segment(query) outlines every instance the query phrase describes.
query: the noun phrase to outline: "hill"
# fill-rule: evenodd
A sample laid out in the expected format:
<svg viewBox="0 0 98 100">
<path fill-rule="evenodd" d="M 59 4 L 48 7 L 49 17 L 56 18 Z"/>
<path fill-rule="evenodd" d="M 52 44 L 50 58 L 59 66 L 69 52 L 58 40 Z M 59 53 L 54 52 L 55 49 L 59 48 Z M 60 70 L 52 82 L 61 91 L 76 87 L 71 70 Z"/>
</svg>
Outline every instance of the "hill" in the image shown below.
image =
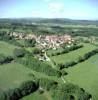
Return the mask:
<svg viewBox="0 0 98 100">
<path fill-rule="evenodd" d="M 1 18 L 0 21 L 0 23 L 21 23 L 25 24 L 38 23 L 49 23 L 54 24 L 52 23 L 59 24 L 71 24 L 71 25 L 73 24 L 78 25 L 76 24 L 83 25 L 90 25 L 88 24 L 94 25 L 98 25 L 98 20 L 75 20 L 64 18 L 14 18 L 10 19 L 6 18 Z"/>
</svg>

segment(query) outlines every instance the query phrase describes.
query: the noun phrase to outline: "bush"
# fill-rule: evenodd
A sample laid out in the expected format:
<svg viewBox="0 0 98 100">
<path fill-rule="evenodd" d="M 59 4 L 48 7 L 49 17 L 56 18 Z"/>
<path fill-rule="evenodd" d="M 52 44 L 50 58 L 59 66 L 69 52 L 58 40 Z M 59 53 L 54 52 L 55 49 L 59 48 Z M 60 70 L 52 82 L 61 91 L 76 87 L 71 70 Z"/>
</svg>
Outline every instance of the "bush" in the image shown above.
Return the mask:
<svg viewBox="0 0 98 100">
<path fill-rule="evenodd" d="M 56 81 L 45 78 L 40 78 L 39 81 L 39 86 L 49 91 L 49 90 L 53 90 L 57 88 L 58 83 Z"/>
<path fill-rule="evenodd" d="M 11 89 L 10 89 L 6 91 L 1 91 L 0 94 L 0 100 L 18 100 L 23 97 L 37 90 L 39 86 L 36 82 L 32 81 L 27 81 L 29 82 L 24 82 L 19 88 Z"/>
<path fill-rule="evenodd" d="M 38 89 L 38 84 L 34 84 L 36 83 L 32 81 L 27 81 L 29 82 L 24 82 L 19 88 L 20 92 L 21 90 L 21 95 L 24 96 L 31 93 L 37 89 Z"/>
<path fill-rule="evenodd" d="M 70 84 L 72 83 L 66 83 L 68 84 L 63 84 L 58 86 L 57 89 L 54 90 L 53 97 L 55 100 L 77 100 L 75 99 L 80 100 L 89 100 L 90 94 L 86 93 L 86 92 L 81 90 L 81 88 L 80 88 L 76 85 Z"/>
<path fill-rule="evenodd" d="M 42 50 L 38 48 L 36 48 L 31 52 L 34 54 L 38 54 L 42 52 Z"/>
<path fill-rule="evenodd" d="M 23 57 L 24 56 L 26 52 L 25 49 L 18 48 L 20 49 L 16 48 L 15 48 L 13 52 L 15 58 L 16 57 Z"/>
<path fill-rule="evenodd" d="M 34 47 L 36 43 L 36 40 L 34 39 L 25 39 L 25 43 L 24 41 L 25 47 Z"/>
<path fill-rule="evenodd" d="M 25 57 L 24 61 L 23 59 L 18 59 L 17 61 L 22 64 L 25 64 L 23 65 L 38 72 L 41 72 L 47 74 L 49 76 L 55 76 L 60 77 L 61 76 L 61 72 L 58 70 L 54 69 L 49 65 L 47 63 L 43 62 L 40 61 L 35 58 L 33 58 L 33 57 L 29 55 L 30 56 L 25 56 Z"/>
<path fill-rule="evenodd" d="M 93 50 L 85 54 L 84 55 L 83 57 L 79 57 L 77 61 L 76 60 L 74 61 L 68 62 L 65 64 L 58 64 L 58 68 L 61 70 L 64 68 L 68 68 L 73 66 L 79 63 L 83 62 L 88 59 L 92 56 L 96 54 L 97 52 L 98 54 L 98 49 L 94 49 L 96 50 Z"/>
<path fill-rule="evenodd" d="M 0 55 L 0 64 L 8 63 L 12 61 L 13 59 L 13 57 L 9 56 L 6 57 L 5 55 L 1 54 Z"/>
<path fill-rule="evenodd" d="M 64 50 L 54 53 L 53 53 L 49 56 L 53 56 L 60 55 L 65 53 L 69 53 L 71 51 L 76 50 L 83 47 L 83 45 L 74 45 L 69 48 L 68 47 L 64 48 Z"/>
</svg>

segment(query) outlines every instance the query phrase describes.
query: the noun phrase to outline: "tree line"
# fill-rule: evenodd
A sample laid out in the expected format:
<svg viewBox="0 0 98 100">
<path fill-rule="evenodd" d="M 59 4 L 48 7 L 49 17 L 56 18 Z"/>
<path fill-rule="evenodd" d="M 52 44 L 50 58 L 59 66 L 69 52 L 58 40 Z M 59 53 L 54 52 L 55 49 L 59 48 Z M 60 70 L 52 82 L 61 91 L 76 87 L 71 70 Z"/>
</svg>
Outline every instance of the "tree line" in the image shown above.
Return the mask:
<svg viewBox="0 0 98 100">
<path fill-rule="evenodd" d="M 34 81 L 26 81 L 28 82 L 24 82 L 17 88 L 11 89 L 5 90 L 7 91 L 0 90 L 0 100 L 18 100 L 23 97 L 30 94 L 31 93 L 32 93 L 37 90 L 39 86 L 38 83 L 37 83 Z"/>
<path fill-rule="evenodd" d="M 19 58 L 15 60 L 17 61 L 16 62 L 23 64 L 24 66 L 36 71 L 39 72 L 43 73 L 49 76 L 55 76 L 60 77 L 62 74 L 59 70 L 53 69 L 50 65 L 45 63 L 46 62 L 39 61 L 39 60 L 35 58 L 30 55 L 26 55 L 24 58 L 24 59 Z"/>
<path fill-rule="evenodd" d="M 88 100 L 93 97 L 92 96 L 92 95 L 88 93 L 82 88 L 79 87 L 79 86 L 69 83 L 65 84 L 61 84 L 60 82 L 60 84 L 56 81 L 50 79 L 44 78 L 37 78 L 36 80 L 28 81 L 22 83 L 18 88 L 10 89 L 3 91 L 5 90 L 0 90 L 0 100 L 18 100 L 36 91 L 39 91 L 39 93 L 43 93 L 44 91 L 45 90 L 49 92 L 50 91 L 51 91 L 51 95 L 53 99 L 60 100 L 76 100 L 77 97 L 78 99 L 79 100 Z"/>
<path fill-rule="evenodd" d="M 79 49 L 83 47 L 83 45 L 74 45 L 70 47 L 68 47 L 70 48 L 66 47 L 61 51 L 54 53 L 48 54 L 48 56 L 55 56 L 63 54 L 68 53 L 75 50 Z"/>
<path fill-rule="evenodd" d="M 95 49 L 85 54 L 84 55 L 83 57 L 79 57 L 78 60 L 73 61 L 69 62 L 68 62 L 65 64 L 58 64 L 57 68 L 58 67 L 61 71 L 63 68 L 68 68 L 80 63 L 85 61 L 91 57 L 98 53 L 98 49 Z"/>
<path fill-rule="evenodd" d="M 0 32 L 0 40 L 3 41 L 7 42 L 8 43 L 12 44 L 16 46 L 23 47 L 23 45 L 22 45 L 18 42 L 11 36 L 9 35 L 10 34 L 4 31 L 2 32 Z"/>
</svg>

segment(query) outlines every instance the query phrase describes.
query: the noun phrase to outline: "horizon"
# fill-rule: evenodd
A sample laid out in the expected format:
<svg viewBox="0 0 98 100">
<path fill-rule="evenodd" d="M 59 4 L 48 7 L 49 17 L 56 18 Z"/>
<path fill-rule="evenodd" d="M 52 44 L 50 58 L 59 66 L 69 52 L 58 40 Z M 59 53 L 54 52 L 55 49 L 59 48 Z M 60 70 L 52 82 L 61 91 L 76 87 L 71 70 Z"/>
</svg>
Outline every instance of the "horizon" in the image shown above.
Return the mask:
<svg viewBox="0 0 98 100">
<path fill-rule="evenodd" d="M 98 19 L 77 19 L 65 18 L 58 18 L 54 17 L 56 18 L 51 18 L 39 17 L 19 17 L 17 18 L 14 17 L 10 18 L 0 18 L 1 19 L 7 19 L 11 20 L 18 19 L 41 19 L 45 20 L 46 18 L 46 20 L 50 19 L 54 19 L 55 21 L 55 19 L 60 20 L 64 19 L 65 20 L 71 20 L 76 21 L 74 20 L 81 21 L 98 21 Z"/>
<path fill-rule="evenodd" d="M 75 1 L 71 0 L 35 0 L 37 1 L 30 0 L 26 1 L 28 0 L 20 0 L 22 1 L 16 0 L 1 0 L 0 3 L 1 8 L 0 9 L 0 19 L 3 18 L 13 19 L 20 18 L 41 18 L 54 19 L 59 18 L 60 20 L 60 18 L 64 19 L 65 17 L 65 19 L 80 20 L 98 20 L 98 16 L 97 12 L 98 10 L 97 3 L 98 5 L 98 0 L 73 0 Z"/>
</svg>

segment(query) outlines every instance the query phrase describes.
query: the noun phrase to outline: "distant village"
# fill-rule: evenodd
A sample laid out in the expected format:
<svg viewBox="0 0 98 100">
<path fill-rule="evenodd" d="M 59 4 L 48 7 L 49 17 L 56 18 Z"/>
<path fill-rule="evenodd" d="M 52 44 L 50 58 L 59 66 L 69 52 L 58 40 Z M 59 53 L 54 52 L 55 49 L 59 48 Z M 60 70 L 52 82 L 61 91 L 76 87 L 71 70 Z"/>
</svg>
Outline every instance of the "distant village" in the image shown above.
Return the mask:
<svg viewBox="0 0 98 100">
<path fill-rule="evenodd" d="M 62 44 L 66 43 L 70 44 L 74 41 L 71 36 L 72 35 L 69 35 L 66 33 L 62 35 L 39 35 L 39 36 L 32 34 L 27 34 L 15 32 L 11 32 L 13 33 L 10 33 L 10 36 L 14 37 L 16 39 L 33 39 L 37 42 L 35 43 L 39 43 L 38 44 L 41 48 L 45 48 L 46 47 L 55 49 L 60 47 Z"/>
</svg>

